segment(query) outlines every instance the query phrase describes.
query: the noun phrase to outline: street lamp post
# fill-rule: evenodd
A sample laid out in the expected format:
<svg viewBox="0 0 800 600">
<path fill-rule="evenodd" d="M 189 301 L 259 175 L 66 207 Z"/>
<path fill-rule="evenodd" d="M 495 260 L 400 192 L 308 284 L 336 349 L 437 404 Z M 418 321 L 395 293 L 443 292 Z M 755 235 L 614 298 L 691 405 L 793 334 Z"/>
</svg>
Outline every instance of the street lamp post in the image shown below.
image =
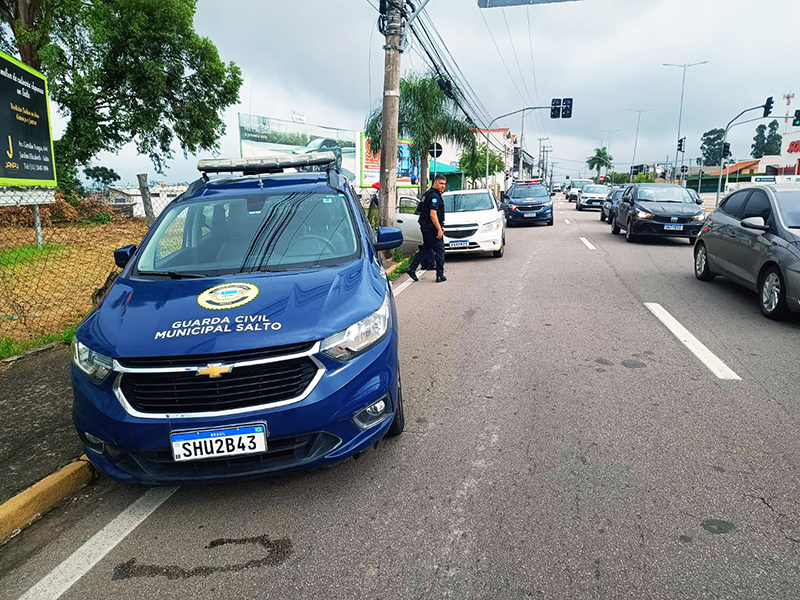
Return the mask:
<svg viewBox="0 0 800 600">
<path fill-rule="evenodd" d="M 487 141 L 486 150 L 486 185 L 488 189 L 489 165 L 489 135 L 492 125 L 497 121 L 503 118 L 529 110 L 544 109 L 548 109 L 552 107 L 548 107 L 529 106 L 497 117 L 490 122 L 487 128 L 487 133 L 486 137 Z M 523 148 L 520 145 L 520 155 L 522 158 Z M 521 175 L 521 167 L 520 169 L 520 177 Z"/>
<path fill-rule="evenodd" d="M 682 86 L 680 105 L 679 112 L 678 133 L 677 140 L 679 141 L 681 137 L 682 108 L 684 96 L 686 72 L 687 68 L 700 65 L 707 64 L 709 61 L 704 61 L 700 62 L 687 64 L 675 64 L 663 63 L 663 66 L 674 67 L 679 67 L 683 69 Z M 677 171 L 678 157 L 678 145 L 676 141 L 676 150 L 675 161 L 676 169 Z"/>
<path fill-rule="evenodd" d="M 635 160 L 637 148 L 639 128 L 641 115 L 643 112 L 647 112 L 652 109 L 626 109 L 630 112 L 638 112 L 637 123 L 634 146 L 633 155 L 631 166 L 631 182 L 633 182 L 633 169 L 635 165 Z"/>
<path fill-rule="evenodd" d="M 614 132 L 618 132 L 622 130 L 618 129 L 616 130 L 601 130 L 601 133 L 608 133 L 609 135 L 608 153 L 610 156 L 610 154 L 612 150 L 612 137 Z M 607 165 L 606 170 L 606 175 L 608 175 L 608 171 L 609 167 Z M 613 163 L 611 166 L 612 172 L 613 170 Z M 602 147 L 602 142 L 601 145 Z"/>
</svg>

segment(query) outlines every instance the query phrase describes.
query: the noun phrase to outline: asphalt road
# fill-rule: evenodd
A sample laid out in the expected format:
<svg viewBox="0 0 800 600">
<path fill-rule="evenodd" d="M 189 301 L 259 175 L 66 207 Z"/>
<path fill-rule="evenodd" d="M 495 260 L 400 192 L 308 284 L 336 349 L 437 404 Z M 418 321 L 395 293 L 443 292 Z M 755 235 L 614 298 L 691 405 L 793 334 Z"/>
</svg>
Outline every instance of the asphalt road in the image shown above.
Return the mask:
<svg viewBox="0 0 800 600">
<path fill-rule="evenodd" d="M 428 273 L 397 296 L 407 428 L 403 435 L 335 468 L 271 480 L 179 489 L 64 593 L 63 598 L 443 598 L 797 598 L 800 587 L 800 517 L 798 463 L 800 452 L 800 399 L 796 391 L 800 319 L 777 324 L 761 317 L 755 296 L 721 279 L 704 284 L 693 277 L 691 248 L 685 239 L 629 244 L 599 220 L 597 211 L 577 213 L 572 204 L 556 205 L 556 226 L 509 229 L 504 259 L 456 257 L 447 262 L 448 283 L 437 285 Z M 19 598 L 147 490 L 102 482 L 0 549 L 0 597 Z M 720 380 L 655 317 L 644 303 L 658 303 L 742 379 Z"/>
</svg>

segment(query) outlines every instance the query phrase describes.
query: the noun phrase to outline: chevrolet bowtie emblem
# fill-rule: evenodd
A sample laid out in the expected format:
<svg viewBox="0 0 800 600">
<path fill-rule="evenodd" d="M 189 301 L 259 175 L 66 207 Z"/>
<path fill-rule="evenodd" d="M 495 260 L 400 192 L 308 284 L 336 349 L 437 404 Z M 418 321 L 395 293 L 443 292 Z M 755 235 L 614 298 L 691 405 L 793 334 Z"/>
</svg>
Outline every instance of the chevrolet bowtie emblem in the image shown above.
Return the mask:
<svg viewBox="0 0 800 600">
<path fill-rule="evenodd" d="M 203 368 L 198 369 L 196 374 L 199 376 L 202 375 L 206 375 L 211 378 L 215 378 L 219 377 L 223 374 L 231 373 L 233 367 L 230 365 L 222 365 L 220 362 L 215 364 L 210 364 Z"/>
</svg>

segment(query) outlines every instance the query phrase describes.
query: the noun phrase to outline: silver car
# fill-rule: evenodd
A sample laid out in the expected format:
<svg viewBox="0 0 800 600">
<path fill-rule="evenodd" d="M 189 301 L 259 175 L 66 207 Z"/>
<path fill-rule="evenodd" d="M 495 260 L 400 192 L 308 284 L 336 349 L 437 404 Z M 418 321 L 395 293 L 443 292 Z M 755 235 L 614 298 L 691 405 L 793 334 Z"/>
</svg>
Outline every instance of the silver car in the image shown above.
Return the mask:
<svg viewBox="0 0 800 600">
<path fill-rule="evenodd" d="M 588 208 L 601 208 L 608 194 L 609 190 L 608 186 L 591 184 L 583 187 L 579 192 L 576 203 L 576 210 L 581 211 Z"/>
<path fill-rule="evenodd" d="M 729 194 L 709 216 L 697 238 L 694 250 L 694 267 L 696 278 L 709 282 L 717 275 L 722 275 L 758 293 L 762 314 L 771 319 L 785 318 L 790 311 L 800 312 L 800 186 L 771 186 L 749 186 Z"/>
</svg>

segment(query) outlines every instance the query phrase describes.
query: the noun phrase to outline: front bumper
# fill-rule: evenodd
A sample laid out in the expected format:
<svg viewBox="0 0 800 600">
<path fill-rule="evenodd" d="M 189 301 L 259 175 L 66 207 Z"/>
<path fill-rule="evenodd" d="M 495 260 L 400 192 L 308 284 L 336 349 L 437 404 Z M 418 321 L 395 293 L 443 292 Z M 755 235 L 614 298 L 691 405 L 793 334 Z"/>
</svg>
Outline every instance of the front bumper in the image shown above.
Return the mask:
<svg viewBox="0 0 800 600">
<path fill-rule="evenodd" d="M 140 418 L 126 411 L 112 391 L 113 374 L 100 385 L 93 384 L 72 366 L 72 375 L 74 395 L 73 420 L 90 461 L 105 475 L 122 482 L 171 485 L 247 478 L 265 474 L 306 469 L 340 461 L 366 449 L 385 435 L 392 421 L 390 417 L 369 429 L 362 430 L 351 420 L 354 414 L 380 398 L 388 397 L 394 415 L 397 409 L 398 375 L 397 330 L 392 328 L 388 336 L 373 348 L 346 363 L 340 363 L 319 354 L 315 357 L 324 365 L 325 373 L 310 393 L 302 400 L 288 405 L 232 415 L 179 418 Z M 172 461 L 170 432 L 223 427 L 264 422 L 267 427 L 267 453 L 180 462 Z M 106 442 L 103 449 L 87 441 L 86 432 Z"/>
<path fill-rule="evenodd" d="M 471 253 L 492 252 L 500 250 L 503 244 L 503 239 L 504 229 L 501 225 L 500 229 L 491 232 L 481 233 L 480 231 L 466 238 L 448 238 L 445 234 L 444 239 L 445 252 L 449 254 Z"/>
<path fill-rule="evenodd" d="M 508 210 L 507 215 L 507 221 L 514 224 L 531 223 L 546 221 L 548 222 L 553 219 L 553 209 L 552 204 L 538 211 L 534 211 Z"/>
<path fill-rule="evenodd" d="M 674 224 L 669 223 L 665 223 L 648 219 L 637 219 L 632 222 L 632 234 L 639 236 L 668 237 L 697 237 L 705 222 L 700 221 L 689 223 L 675 224 L 682 225 L 682 230 L 673 230 L 664 227 Z"/>
<path fill-rule="evenodd" d="M 602 208 L 602 207 L 606 199 L 594 198 L 581 198 L 580 201 L 582 208 Z"/>
</svg>

